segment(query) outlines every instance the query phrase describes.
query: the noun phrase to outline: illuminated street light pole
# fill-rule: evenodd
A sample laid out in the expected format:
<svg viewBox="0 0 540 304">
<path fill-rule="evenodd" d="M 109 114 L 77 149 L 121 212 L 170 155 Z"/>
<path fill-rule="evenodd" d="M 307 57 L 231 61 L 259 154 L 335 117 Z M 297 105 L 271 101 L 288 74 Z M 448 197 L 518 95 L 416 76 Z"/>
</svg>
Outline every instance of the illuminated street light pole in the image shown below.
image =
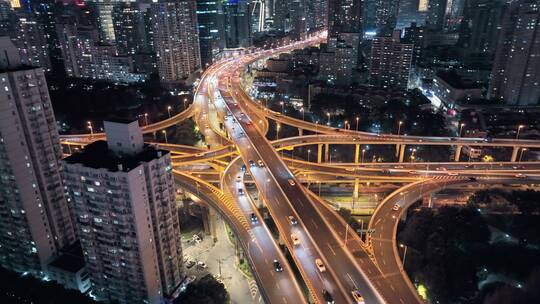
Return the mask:
<svg viewBox="0 0 540 304">
<path fill-rule="evenodd" d="M 307 152 L 308 157 L 307 155 L 307 161 L 310 162 L 310 155 L 311 151 L 309 148 L 307 151 L 308 153 Z"/>
<path fill-rule="evenodd" d="M 167 135 L 166 130 L 162 130 L 163 135 L 164 133 L 165 143 L 168 143 Z"/>
<path fill-rule="evenodd" d="M 186 106 L 187 98 L 185 98 L 183 99 L 184 109 L 186 109 Z"/>
<path fill-rule="evenodd" d="M 305 111 L 303 107 L 299 110 L 302 112 L 302 119 L 304 122 L 305 118 Z"/>
<path fill-rule="evenodd" d="M 280 139 L 279 138 L 279 136 L 280 124 L 276 124 L 276 140 Z"/>
<path fill-rule="evenodd" d="M 88 127 L 90 130 L 91 137 L 93 137 L 93 127 L 91 121 L 89 121 L 87 122 L 88 126 Z"/>
<path fill-rule="evenodd" d="M 171 118 L 171 111 L 172 107 L 170 106 L 168 106 L 167 109 L 169 118 Z"/>
<path fill-rule="evenodd" d="M 284 114 L 284 102 L 282 101 L 280 102 L 281 108 L 281 114 Z"/>
<path fill-rule="evenodd" d="M 347 129 L 348 122 L 346 119 L 344 123 L 344 127 L 347 131 L 348 127 Z"/>
<path fill-rule="evenodd" d="M 359 127 L 359 117 L 354 118 L 356 119 L 356 131 L 358 131 Z"/>
<path fill-rule="evenodd" d="M 461 123 L 460 126 L 459 133 L 459 137 L 462 137 L 462 130 L 465 125 L 465 123 Z"/>
<path fill-rule="evenodd" d="M 144 113 L 145 126 L 148 126 L 148 113 Z"/>
<path fill-rule="evenodd" d="M 328 118 L 328 120 L 327 125 L 330 126 L 330 119 L 331 115 L 328 111 L 326 114 Z"/>
<path fill-rule="evenodd" d="M 400 244 L 400 247 L 403 248 L 404 248 L 403 258 L 402 259 L 403 269 L 405 266 L 405 262 L 407 251 L 408 246 L 406 245 Z"/>
<path fill-rule="evenodd" d="M 362 149 L 362 152 L 361 163 L 364 163 L 364 157 L 366 150 L 364 149 Z"/>
<path fill-rule="evenodd" d="M 319 121 L 316 121 L 316 131 L 314 132 L 318 133 L 318 127 Z"/>
<path fill-rule="evenodd" d="M 521 129 L 525 128 L 524 127 L 524 125 L 519 125 L 517 129 L 516 140 L 520 138 L 519 137 Z"/>
<path fill-rule="evenodd" d="M 522 148 L 521 152 L 520 153 L 519 162 L 523 161 L 522 160 L 523 155 L 526 150 L 527 152 L 527 148 Z"/>
<path fill-rule="evenodd" d="M 403 121 L 399 121 L 398 126 L 398 130 L 397 135 L 400 136 L 401 128 L 401 127 L 403 123 Z"/>
</svg>

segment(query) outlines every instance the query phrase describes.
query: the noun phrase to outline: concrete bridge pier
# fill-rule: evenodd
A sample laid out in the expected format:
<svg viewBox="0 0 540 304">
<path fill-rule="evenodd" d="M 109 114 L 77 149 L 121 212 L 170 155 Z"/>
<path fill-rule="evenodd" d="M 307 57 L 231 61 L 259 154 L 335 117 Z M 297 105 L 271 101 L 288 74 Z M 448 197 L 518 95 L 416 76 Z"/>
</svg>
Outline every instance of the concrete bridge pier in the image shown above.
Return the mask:
<svg viewBox="0 0 540 304">
<path fill-rule="evenodd" d="M 300 129 L 298 129 L 299 135 L 299 136 L 303 136 L 303 129 L 298 128 Z"/>
<path fill-rule="evenodd" d="M 354 185 L 353 196 L 353 200 L 358 200 L 359 194 L 359 179 L 357 178 L 355 178 Z"/>
<path fill-rule="evenodd" d="M 402 145 L 400 145 L 399 156 L 399 161 L 400 163 L 403 162 L 404 158 L 405 151 L 406 145 L 404 144 Z"/>
<path fill-rule="evenodd" d="M 354 163 L 357 164 L 359 163 L 360 149 L 360 145 L 358 144 L 355 145 L 355 150 Z"/>
<path fill-rule="evenodd" d="M 318 144 L 317 147 L 317 163 L 321 163 L 322 161 L 322 152 L 323 154 L 322 144 Z"/>
<path fill-rule="evenodd" d="M 457 145 L 456 148 L 455 154 L 454 161 L 458 162 L 460 161 L 460 157 L 462 148 L 462 145 Z"/>
<path fill-rule="evenodd" d="M 515 146 L 517 147 L 513 147 L 512 155 L 511 158 L 511 162 L 516 162 L 519 149 L 519 147 Z"/>
<path fill-rule="evenodd" d="M 325 144 L 325 162 L 328 162 L 329 161 L 330 151 L 330 146 L 329 144 Z"/>
<path fill-rule="evenodd" d="M 396 144 L 396 149 L 395 156 L 398 157 L 399 156 L 400 148 L 400 144 Z"/>
</svg>

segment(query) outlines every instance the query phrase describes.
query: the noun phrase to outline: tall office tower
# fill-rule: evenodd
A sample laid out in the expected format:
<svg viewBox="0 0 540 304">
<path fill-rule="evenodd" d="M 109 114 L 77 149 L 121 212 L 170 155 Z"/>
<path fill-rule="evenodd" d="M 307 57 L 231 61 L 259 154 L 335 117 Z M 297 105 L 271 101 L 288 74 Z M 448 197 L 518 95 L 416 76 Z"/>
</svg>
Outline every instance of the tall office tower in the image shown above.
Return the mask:
<svg viewBox="0 0 540 304">
<path fill-rule="evenodd" d="M 312 8 L 313 16 L 313 27 L 309 29 L 316 29 L 314 30 L 322 29 L 327 27 L 328 17 L 327 19 L 328 11 L 328 0 L 314 0 L 309 3 L 312 3 L 313 9 Z"/>
<path fill-rule="evenodd" d="M 487 0 L 470 0 L 465 10 L 465 21 L 468 38 L 466 42 L 468 51 L 469 49 L 471 53 L 486 53 L 489 55 L 494 54 L 500 31 L 501 20 L 503 19 L 505 5 L 499 1 Z"/>
<path fill-rule="evenodd" d="M 353 47 L 344 41 L 338 40 L 336 46 L 331 49 L 321 52 L 319 60 L 320 64 L 320 69 L 319 73 L 328 83 L 337 85 L 346 86 L 350 85 L 353 80 L 353 70 L 357 65 L 357 61 L 358 49 Z M 359 35 L 355 36 L 359 38 Z"/>
<path fill-rule="evenodd" d="M 445 23 L 445 19 L 447 4 L 447 0 L 429 0 L 426 18 L 426 24 L 430 30 L 441 31 L 443 28 Z"/>
<path fill-rule="evenodd" d="M 173 292 L 183 278 L 182 267 L 182 253 L 178 215 L 175 199 L 174 181 L 172 176 L 170 153 L 145 144 L 137 121 L 125 121 L 109 122 L 104 123 L 107 141 L 99 141 L 89 144 L 79 153 L 74 154 L 63 160 L 65 171 L 65 183 L 72 201 L 82 248 L 93 288 L 93 293 L 99 299 L 107 302 L 123 304 L 134 303 L 162 303 L 163 297 Z"/>
<path fill-rule="evenodd" d="M 274 0 L 274 9 L 273 28 L 280 31 L 286 32 L 286 33 L 290 31 L 291 27 L 290 5 L 290 0 Z"/>
<path fill-rule="evenodd" d="M 376 37 L 373 39 L 371 53 L 370 80 L 373 85 L 379 86 L 384 88 L 389 87 L 394 87 L 407 88 L 408 84 L 413 52 L 413 45 L 408 43 L 402 43 L 400 40 L 400 31 L 397 29 L 391 37 Z"/>
<path fill-rule="evenodd" d="M 417 26 L 416 23 L 413 23 L 409 27 L 404 28 L 404 33 L 403 42 L 409 44 L 413 44 L 413 52 L 412 63 L 413 65 L 421 61 L 422 55 L 422 51 L 424 47 L 425 35 L 425 26 Z"/>
<path fill-rule="evenodd" d="M 378 33 L 384 35 L 391 34 L 394 29 L 396 25 L 399 4 L 399 0 L 377 0 L 376 5 L 376 25 Z"/>
<path fill-rule="evenodd" d="M 400 0 L 399 4 L 396 28 L 402 29 L 408 27 L 413 23 L 419 24 L 423 24 L 425 21 L 425 13 L 422 11 L 420 11 L 421 0 Z"/>
<path fill-rule="evenodd" d="M 491 98 L 503 100 L 510 105 L 532 105 L 540 103 L 540 4 L 533 0 L 514 1 L 506 11 L 502 23 L 502 27 L 496 51 L 489 92 Z"/>
<path fill-rule="evenodd" d="M 39 276 L 43 268 L 55 257 L 59 250 L 75 241 L 76 237 L 62 182 L 60 160 L 62 156 L 57 127 L 48 92 L 45 76 L 42 68 L 22 67 L 18 51 L 8 37 L 0 37 L 0 78 L 3 88 L 0 95 L 0 265 L 5 268 L 20 272 L 29 272 Z"/>
<path fill-rule="evenodd" d="M 466 4 L 466 0 L 448 0 L 445 14 L 445 28 L 449 31 L 453 31 L 457 30 L 460 26 L 463 20 L 464 14 L 464 9 Z"/>
<path fill-rule="evenodd" d="M 377 1 L 379 0 L 365 0 L 363 1 L 362 14 L 362 26 L 364 31 L 368 33 L 370 33 L 376 31 L 376 17 Z"/>
<path fill-rule="evenodd" d="M 302 0 L 293 0 L 290 4 L 291 28 L 291 35 L 293 39 L 298 40 L 305 38 L 308 29 L 307 24 L 307 18 L 308 10 L 307 12 L 308 7 L 306 1 Z"/>
<path fill-rule="evenodd" d="M 251 13 L 249 10 L 249 0 L 234 0 L 223 3 L 223 10 L 225 27 L 226 47 L 231 48 L 246 47 L 251 46 L 252 42 L 251 19 Z"/>
<path fill-rule="evenodd" d="M 214 56 L 221 50 L 225 48 L 225 33 L 224 28 L 222 3 L 218 1 L 197 0 L 197 14 L 200 50 L 201 58 L 201 66 L 206 67 L 212 64 Z"/>
<path fill-rule="evenodd" d="M 159 76 L 162 82 L 171 84 L 185 81 L 201 68 L 201 63 L 198 32 L 197 25 L 196 4 L 195 0 L 161 0 L 151 4 L 152 15 L 154 44 L 157 57 L 158 69 Z"/>
</svg>

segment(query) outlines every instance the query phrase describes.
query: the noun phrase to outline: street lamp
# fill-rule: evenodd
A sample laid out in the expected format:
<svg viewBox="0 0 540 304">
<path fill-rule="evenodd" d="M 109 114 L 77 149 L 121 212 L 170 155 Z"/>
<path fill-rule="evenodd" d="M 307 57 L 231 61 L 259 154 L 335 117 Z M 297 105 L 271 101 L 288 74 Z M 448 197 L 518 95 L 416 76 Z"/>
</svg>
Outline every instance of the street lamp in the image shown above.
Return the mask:
<svg viewBox="0 0 540 304">
<path fill-rule="evenodd" d="M 144 113 L 145 125 L 146 127 L 148 124 L 148 113 Z"/>
<path fill-rule="evenodd" d="M 516 139 L 520 138 L 519 137 L 519 136 L 521 129 L 525 127 L 524 125 L 519 125 L 517 129 Z"/>
<path fill-rule="evenodd" d="M 347 129 L 348 121 L 349 120 L 345 120 L 344 123 L 344 127 L 347 131 L 348 127 Z"/>
<path fill-rule="evenodd" d="M 168 143 L 167 135 L 166 130 L 162 130 L 163 135 L 164 133 L 165 143 Z"/>
<path fill-rule="evenodd" d="M 303 107 L 299 110 L 302 112 L 302 119 L 304 122 L 305 118 L 305 111 Z"/>
<path fill-rule="evenodd" d="M 461 123 L 460 126 L 459 133 L 459 137 L 462 137 L 462 130 L 465 125 L 465 123 Z"/>
<path fill-rule="evenodd" d="M 307 161 L 310 162 L 310 156 L 311 150 L 309 149 L 307 150 L 308 154 L 307 152 L 308 158 L 307 156 Z"/>
<path fill-rule="evenodd" d="M 280 139 L 279 138 L 280 123 L 279 125 L 279 123 L 277 124 L 276 125 L 276 140 Z"/>
<path fill-rule="evenodd" d="M 171 111 L 172 107 L 170 106 L 167 107 L 167 108 L 169 119 L 171 116 Z"/>
<path fill-rule="evenodd" d="M 403 123 L 403 121 L 399 121 L 398 126 L 398 130 L 397 135 L 400 136 L 401 128 L 401 127 Z"/>
<path fill-rule="evenodd" d="M 362 152 L 361 163 L 364 163 L 364 157 L 366 150 L 364 149 L 362 149 Z"/>
<path fill-rule="evenodd" d="M 522 160 L 523 155 L 526 150 L 527 152 L 527 148 L 522 148 L 520 153 L 519 162 L 523 161 Z"/>
<path fill-rule="evenodd" d="M 412 151 L 410 158 L 410 161 L 413 162 L 415 158 L 415 155 L 416 149 L 415 147 Z"/>
<path fill-rule="evenodd" d="M 359 125 L 359 119 L 361 118 L 357 117 L 355 118 L 356 120 L 356 131 L 358 131 Z"/>
<path fill-rule="evenodd" d="M 186 106 L 187 98 L 185 98 L 183 99 L 184 109 L 186 109 Z"/>
<path fill-rule="evenodd" d="M 88 126 L 88 127 L 90 130 L 91 137 L 93 137 L 93 127 L 91 121 L 89 121 L 87 122 Z"/>
<path fill-rule="evenodd" d="M 400 247 L 403 248 L 404 248 L 403 258 L 402 259 L 403 269 L 405 266 L 405 262 L 407 250 L 408 246 L 403 244 L 400 244 Z"/>
<path fill-rule="evenodd" d="M 280 102 L 281 108 L 281 114 L 285 113 L 284 112 L 284 102 L 282 101 Z"/>
<path fill-rule="evenodd" d="M 328 118 L 328 120 L 327 125 L 330 126 L 330 119 L 331 115 L 328 111 L 326 114 Z"/>
</svg>

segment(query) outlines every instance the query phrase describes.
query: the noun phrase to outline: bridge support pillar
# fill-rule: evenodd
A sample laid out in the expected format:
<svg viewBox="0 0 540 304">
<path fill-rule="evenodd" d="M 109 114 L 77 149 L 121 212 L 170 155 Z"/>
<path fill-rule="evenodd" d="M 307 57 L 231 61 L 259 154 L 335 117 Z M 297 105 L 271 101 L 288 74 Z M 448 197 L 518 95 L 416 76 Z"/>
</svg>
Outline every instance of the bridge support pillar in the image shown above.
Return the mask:
<svg viewBox="0 0 540 304">
<path fill-rule="evenodd" d="M 325 162 L 328 162 L 329 161 L 330 151 L 330 146 L 329 144 L 325 144 Z"/>
<path fill-rule="evenodd" d="M 511 158 L 511 162 L 516 162 L 519 149 L 519 147 L 513 147 L 512 155 Z"/>
<path fill-rule="evenodd" d="M 321 163 L 322 161 L 322 152 L 323 154 L 322 144 L 318 144 L 317 147 L 317 163 Z"/>
<path fill-rule="evenodd" d="M 395 156 L 398 157 L 399 156 L 400 148 L 400 144 L 396 144 L 396 148 L 395 151 L 396 149 Z"/>
<path fill-rule="evenodd" d="M 353 200 L 357 200 L 359 196 L 359 179 L 357 178 L 355 178 L 354 185 L 353 196 Z"/>
<path fill-rule="evenodd" d="M 303 129 L 298 129 L 299 135 L 299 136 L 303 136 Z"/>
<path fill-rule="evenodd" d="M 355 145 L 355 150 L 354 163 L 357 164 L 358 164 L 359 160 L 360 150 L 360 145 L 358 144 Z"/>
<path fill-rule="evenodd" d="M 404 144 L 402 145 L 400 145 L 399 154 L 399 161 L 400 163 L 403 162 L 404 158 L 405 151 L 406 145 Z"/>
<path fill-rule="evenodd" d="M 460 158 L 462 147 L 463 146 L 460 145 L 456 146 L 455 157 L 454 156 L 454 161 L 459 162 L 460 160 Z"/>
</svg>

